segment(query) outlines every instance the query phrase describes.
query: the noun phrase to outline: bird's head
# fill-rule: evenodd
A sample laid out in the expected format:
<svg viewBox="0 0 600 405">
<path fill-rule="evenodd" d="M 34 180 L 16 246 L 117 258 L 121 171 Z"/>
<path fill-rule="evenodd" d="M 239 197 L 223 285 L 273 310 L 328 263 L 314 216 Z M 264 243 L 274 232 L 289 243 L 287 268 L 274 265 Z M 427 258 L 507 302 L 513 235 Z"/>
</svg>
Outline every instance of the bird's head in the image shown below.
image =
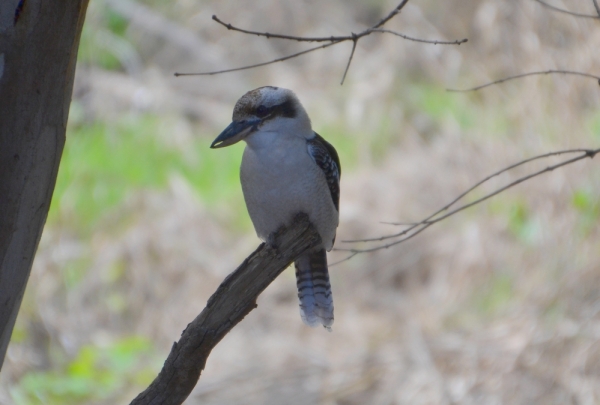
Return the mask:
<svg viewBox="0 0 600 405">
<path fill-rule="evenodd" d="M 238 100 L 234 108 L 232 122 L 211 144 L 211 148 L 220 148 L 234 144 L 246 138 L 257 131 L 270 132 L 286 132 L 306 136 L 312 135 L 310 119 L 295 94 L 290 90 L 278 87 L 266 86 L 249 91 Z"/>
</svg>

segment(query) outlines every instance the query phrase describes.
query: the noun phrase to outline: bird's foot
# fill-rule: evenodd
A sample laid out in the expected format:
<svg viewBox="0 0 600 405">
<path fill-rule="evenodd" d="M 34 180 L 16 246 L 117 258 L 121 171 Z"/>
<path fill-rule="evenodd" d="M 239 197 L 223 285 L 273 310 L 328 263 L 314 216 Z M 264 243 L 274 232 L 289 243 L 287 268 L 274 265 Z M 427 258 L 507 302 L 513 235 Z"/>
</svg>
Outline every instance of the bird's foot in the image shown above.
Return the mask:
<svg viewBox="0 0 600 405">
<path fill-rule="evenodd" d="M 277 244 L 275 238 L 276 233 L 271 233 L 267 238 L 266 242 L 269 247 L 274 250 L 277 257 L 281 257 L 281 253 Z"/>
</svg>

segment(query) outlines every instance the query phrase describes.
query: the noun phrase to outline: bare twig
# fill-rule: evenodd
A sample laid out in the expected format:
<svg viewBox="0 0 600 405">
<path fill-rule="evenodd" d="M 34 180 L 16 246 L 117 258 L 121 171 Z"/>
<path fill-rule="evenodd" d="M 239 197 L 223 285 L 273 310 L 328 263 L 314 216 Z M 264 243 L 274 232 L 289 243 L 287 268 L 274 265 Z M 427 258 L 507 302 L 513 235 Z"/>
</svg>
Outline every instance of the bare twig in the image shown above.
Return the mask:
<svg viewBox="0 0 600 405">
<path fill-rule="evenodd" d="M 380 241 L 397 237 L 402 236 L 413 230 L 417 226 L 432 222 L 429 220 L 446 211 L 468 194 L 489 180 L 515 168 L 539 159 L 573 153 L 579 153 L 590 154 L 590 149 L 569 149 L 567 150 L 562 150 L 539 155 L 518 162 L 502 169 L 484 178 L 462 193 L 449 203 L 424 219 L 418 222 L 413 223 L 401 222 L 385 222 L 388 224 L 393 225 L 408 226 L 409 228 L 399 233 L 374 238 L 355 240 L 347 240 L 341 241 L 346 243 L 367 242 Z M 594 154 L 598 151 L 592 151 Z"/>
<path fill-rule="evenodd" d="M 179 405 L 186 399 L 196 384 L 212 349 L 218 344 L 220 340 L 256 306 L 256 300 L 262 291 L 294 260 L 301 254 L 321 243 L 321 239 L 306 215 L 298 215 L 290 227 L 278 231 L 275 237 L 276 250 L 263 243 L 232 273 L 227 277 L 208 301 L 205 309 L 186 327 L 178 343 L 174 343 L 170 353 L 160 373 L 148 388 L 132 401 L 132 405 L 160 404 L 165 405 Z"/>
<path fill-rule="evenodd" d="M 337 265 L 347 261 L 351 259 L 355 256 L 362 252 L 353 252 L 344 258 L 334 262 L 328 264 L 329 268 L 330 268 Z M 332 250 L 337 251 L 337 247 Z"/>
<path fill-rule="evenodd" d="M 343 85 L 344 82 L 348 71 L 355 52 L 356 46 L 358 41 L 358 37 L 357 39 L 354 33 L 353 36 L 355 36 L 355 39 L 353 40 L 353 44 L 351 52 L 346 66 L 340 85 Z"/>
<path fill-rule="evenodd" d="M 385 244 L 363 249 L 341 248 L 334 249 L 340 251 L 350 252 L 349 256 L 342 260 L 331 264 L 333 265 L 348 260 L 359 253 L 372 252 L 378 250 L 385 249 L 403 242 L 417 235 L 432 225 L 441 221 L 466 209 L 478 204 L 506 190 L 535 177 L 586 158 L 592 158 L 600 152 L 600 149 L 575 149 L 558 151 L 544 154 L 527 159 L 509 166 L 483 179 L 461 194 L 451 202 L 431 215 L 419 222 L 409 224 L 403 223 L 400 225 L 410 225 L 407 229 L 394 234 L 373 238 L 343 241 L 347 243 L 370 242 L 380 241 L 397 238 L 401 239 Z M 492 178 L 514 168 L 538 159 L 572 153 L 581 153 L 580 155 L 550 166 L 520 178 L 470 203 L 463 205 L 440 216 L 438 215 L 447 210 L 453 205 L 473 190 Z"/>
<path fill-rule="evenodd" d="M 402 2 L 385 17 L 380 21 L 372 27 L 374 29 L 382 27 L 384 25 L 400 12 L 408 2 L 408 0 L 403 0 Z"/>
<path fill-rule="evenodd" d="M 541 0 L 534 0 L 539 3 L 545 7 L 554 11 L 566 14 L 577 17 L 584 18 L 589 18 L 596 19 L 600 18 L 600 10 L 597 5 L 596 0 L 593 0 L 594 4 L 595 5 L 598 12 L 598 15 L 592 15 L 573 12 L 563 9 L 557 7 L 549 4 Z"/>
<path fill-rule="evenodd" d="M 288 40 L 300 42 L 328 42 L 327 44 L 313 48 L 280 58 L 265 62 L 229 69 L 197 73 L 175 73 L 175 76 L 195 76 L 212 75 L 250 69 L 271 64 L 290 59 L 321 49 L 343 42 L 352 41 L 353 45 L 341 82 L 343 84 L 354 55 L 358 41 L 363 37 L 371 34 L 375 32 L 392 34 L 408 40 L 431 44 L 450 45 L 459 45 L 467 41 L 466 39 L 451 41 L 427 40 L 415 38 L 393 31 L 380 28 L 401 11 L 404 6 L 408 3 L 408 0 L 404 0 L 386 16 L 372 27 L 368 28 L 357 34 L 353 33 L 345 36 L 307 37 L 295 36 L 283 34 L 276 34 L 251 30 L 243 29 L 224 22 L 215 15 L 211 16 L 213 20 L 230 30 L 250 35 L 254 35 L 262 37 Z"/>
<path fill-rule="evenodd" d="M 336 248 L 333 250 L 355 253 L 366 253 L 388 248 L 404 242 L 416 236 L 435 223 L 440 221 L 436 220 L 427 221 L 422 223 L 419 223 L 414 227 L 410 229 L 416 230 L 412 233 L 408 235 L 408 231 L 403 231 L 396 236 L 405 235 L 407 236 L 400 239 L 385 245 L 381 245 L 370 248 L 361 249 L 349 248 Z M 371 241 L 368 238 L 365 242 Z"/>
<path fill-rule="evenodd" d="M 600 19 L 600 7 L 597 1 L 598 0 L 592 0 L 598 16 Z"/>
<path fill-rule="evenodd" d="M 371 32 L 387 33 L 412 41 L 417 42 L 438 45 L 460 45 L 464 43 L 468 42 L 468 39 L 466 38 L 458 40 L 449 41 L 433 40 L 422 39 L 413 37 L 394 31 L 386 29 L 372 29 Z"/>
<path fill-rule="evenodd" d="M 562 74 L 579 76 L 596 79 L 600 85 L 600 77 L 592 74 L 581 72 L 565 70 L 548 70 L 546 71 L 538 71 L 525 73 L 507 77 L 502 79 L 471 88 L 465 89 L 446 89 L 447 91 L 452 92 L 466 92 L 475 91 L 494 85 L 506 82 L 512 80 L 535 75 Z"/>
<path fill-rule="evenodd" d="M 214 75 L 219 74 L 250 69 L 271 64 L 283 61 L 297 57 L 307 53 L 309 53 L 319 49 L 323 49 L 336 44 L 340 41 L 335 42 L 311 48 L 294 54 L 279 58 L 273 60 L 252 65 L 243 66 L 243 67 L 215 71 L 200 73 L 174 73 L 175 77 L 184 76 L 193 76 Z"/>
<path fill-rule="evenodd" d="M 268 38 L 268 39 L 272 38 L 290 40 L 301 42 L 333 42 L 347 40 L 350 38 L 347 36 L 340 36 L 318 37 L 304 37 L 294 36 L 282 34 L 276 34 L 265 32 L 261 32 L 243 29 L 224 22 L 215 15 L 213 15 L 212 19 L 225 27 L 229 30 L 240 32 L 246 34 L 259 36 Z"/>
<path fill-rule="evenodd" d="M 505 186 L 498 189 L 493 192 L 470 203 L 464 205 L 456 209 L 451 211 L 444 215 L 433 220 L 424 223 L 433 224 L 441 221 L 457 213 L 480 203 L 498 194 L 523 182 L 542 174 L 550 172 L 556 169 L 570 164 L 586 158 L 593 158 L 596 154 L 600 152 L 600 148 L 595 150 L 590 150 L 581 155 L 554 165 L 549 166 L 543 169 L 522 177 L 512 182 Z"/>
</svg>

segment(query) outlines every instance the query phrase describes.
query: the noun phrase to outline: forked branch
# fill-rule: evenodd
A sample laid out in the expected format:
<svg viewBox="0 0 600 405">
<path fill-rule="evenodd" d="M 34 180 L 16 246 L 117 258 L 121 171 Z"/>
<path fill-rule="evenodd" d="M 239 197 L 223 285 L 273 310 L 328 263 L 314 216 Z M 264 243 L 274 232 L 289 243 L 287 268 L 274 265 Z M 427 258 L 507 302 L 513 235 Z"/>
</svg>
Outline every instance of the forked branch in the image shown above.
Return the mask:
<svg viewBox="0 0 600 405">
<path fill-rule="evenodd" d="M 496 172 L 486 177 L 461 194 L 449 203 L 440 209 L 419 222 L 411 223 L 391 223 L 395 225 L 408 226 L 403 231 L 378 237 L 353 240 L 346 240 L 342 242 L 349 243 L 380 242 L 395 239 L 391 242 L 377 245 L 369 248 L 337 248 L 333 250 L 348 252 L 349 254 L 346 258 L 330 265 L 331 266 L 350 259 L 357 254 L 371 252 L 392 247 L 412 238 L 431 226 L 452 216 L 466 209 L 474 206 L 499 194 L 504 191 L 517 185 L 540 175 L 587 158 L 594 158 L 596 154 L 600 153 L 600 148 L 596 149 L 574 149 L 558 151 L 535 156 L 511 165 Z M 578 156 L 574 157 L 521 177 L 504 186 L 499 188 L 472 202 L 462 205 L 450 211 L 450 208 L 467 195 L 491 179 L 515 168 L 536 160 L 555 156 L 578 153 Z"/>
<path fill-rule="evenodd" d="M 374 33 L 391 34 L 412 41 L 437 45 L 459 45 L 468 41 L 465 39 L 451 41 L 431 40 L 422 39 L 411 37 L 401 33 L 381 28 L 389 21 L 401 11 L 408 2 L 408 0 L 403 0 L 389 13 L 377 23 L 371 27 L 364 30 L 359 33 L 354 33 L 344 36 L 305 37 L 282 34 L 276 34 L 251 30 L 243 29 L 224 22 L 215 15 L 211 18 L 229 30 L 238 32 L 249 35 L 255 35 L 269 39 L 273 38 L 301 42 L 326 42 L 326 44 L 272 60 L 260 63 L 229 69 L 197 73 L 175 73 L 175 76 L 193 76 L 212 75 L 250 69 L 275 63 L 295 58 L 308 53 L 344 42 L 352 41 L 352 49 L 347 62 L 342 79 L 341 84 L 343 84 L 354 55 L 358 41 L 362 38 Z"/>
</svg>

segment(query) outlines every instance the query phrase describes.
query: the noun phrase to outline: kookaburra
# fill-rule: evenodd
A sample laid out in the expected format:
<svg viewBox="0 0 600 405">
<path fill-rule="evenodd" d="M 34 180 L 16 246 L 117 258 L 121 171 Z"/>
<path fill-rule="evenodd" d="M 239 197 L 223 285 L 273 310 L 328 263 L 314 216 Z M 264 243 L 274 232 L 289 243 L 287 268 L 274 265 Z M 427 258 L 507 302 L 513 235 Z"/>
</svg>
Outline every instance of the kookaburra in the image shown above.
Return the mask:
<svg viewBox="0 0 600 405">
<path fill-rule="evenodd" d="M 240 177 L 246 205 L 257 234 L 263 241 L 270 241 L 271 235 L 284 225 L 289 225 L 298 213 L 306 213 L 321 237 L 322 245 L 300 256 L 295 262 L 297 285 L 302 320 L 308 325 L 313 327 L 321 324 L 329 330 L 334 320 L 332 298 L 328 272 L 326 252 L 332 249 L 335 239 L 339 216 L 339 202 L 341 169 L 337 153 L 333 146 L 312 130 L 310 118 L 294 93 L 287 89 L 268 86 L 249 91 L 238 100 L 233 110 L 233 121 L 212 143 L 211 148 L 226 147 L 242 140 L 247 143 L 242 158 Z"/>
</svg>

